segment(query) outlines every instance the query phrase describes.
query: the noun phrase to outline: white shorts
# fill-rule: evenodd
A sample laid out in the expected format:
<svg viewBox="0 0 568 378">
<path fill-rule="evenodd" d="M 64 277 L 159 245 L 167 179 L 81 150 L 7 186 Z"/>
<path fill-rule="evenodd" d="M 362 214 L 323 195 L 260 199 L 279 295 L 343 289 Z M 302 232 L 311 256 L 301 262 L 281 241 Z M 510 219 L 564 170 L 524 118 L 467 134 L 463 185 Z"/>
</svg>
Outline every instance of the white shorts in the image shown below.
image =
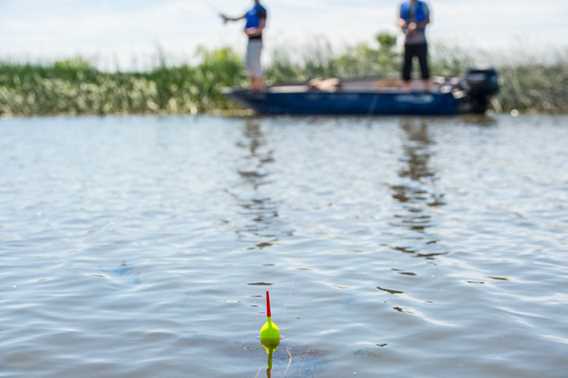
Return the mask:
<svg viewBox="0 0 568 378">
<path fill-rule="evenodd" d="M 262 40 L 249 40 L 247 45 L 246 54 L 246 67 L 247 71 L 250 76 L 258 77 L 262 77 L 263 73 L 261 61 L 261 57 L 263 48 L 263 44 Z"/>
</svg>

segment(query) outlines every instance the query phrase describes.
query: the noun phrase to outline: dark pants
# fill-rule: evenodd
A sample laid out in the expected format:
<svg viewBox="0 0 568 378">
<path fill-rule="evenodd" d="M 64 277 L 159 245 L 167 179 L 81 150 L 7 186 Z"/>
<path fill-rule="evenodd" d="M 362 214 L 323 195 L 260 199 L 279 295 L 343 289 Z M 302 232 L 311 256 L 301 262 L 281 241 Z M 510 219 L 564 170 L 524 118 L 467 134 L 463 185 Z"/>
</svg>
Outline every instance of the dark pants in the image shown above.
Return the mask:
<svg viewBox="0 0 568 378">
<path fill-rule="evenodd" d="M 406 44 L 405 46 L 403 66 L 402 73 L 402 79 L 407 82 L 411 80 L 412 72 L 413 60 L 415 57 L 418 58 L 419 63 L 421 72 L 421 78 L 424 80 L 430 80 L 430 72 L 428 58 L 428 45 L 425 43 L 421 44 Z"/>
</svg>

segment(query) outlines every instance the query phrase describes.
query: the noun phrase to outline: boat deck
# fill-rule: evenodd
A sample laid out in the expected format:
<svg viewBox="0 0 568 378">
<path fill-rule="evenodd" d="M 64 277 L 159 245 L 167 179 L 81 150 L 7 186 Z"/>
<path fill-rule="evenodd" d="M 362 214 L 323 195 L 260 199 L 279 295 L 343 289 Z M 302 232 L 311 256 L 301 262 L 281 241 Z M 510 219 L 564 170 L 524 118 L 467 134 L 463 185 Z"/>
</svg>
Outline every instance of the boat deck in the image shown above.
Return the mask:
<svg viewBox="0 0 568 378">
<path fill-rule="evenodd" d="M 303 93 L 312 92 L 349 93 L 367 93 L 371 92 L 378 93 L 397 93 L 420 92 L 425 90 L 421 81 L 414 81 L 411 85 L 410 89 L 405 88 L 402 81 L 398 80 L 358 79 L 349 80 L 329 79 L 322 80 L 317 79 L 304 83 L 296 83 L 275 85 L 266 89 L 267 93 Z M 452 83 L 443 78 L 437 78 L 433 81 L 429 92 L 434 93 L 448 93 L 454 88 L 456 83 Z"/>
</svg>

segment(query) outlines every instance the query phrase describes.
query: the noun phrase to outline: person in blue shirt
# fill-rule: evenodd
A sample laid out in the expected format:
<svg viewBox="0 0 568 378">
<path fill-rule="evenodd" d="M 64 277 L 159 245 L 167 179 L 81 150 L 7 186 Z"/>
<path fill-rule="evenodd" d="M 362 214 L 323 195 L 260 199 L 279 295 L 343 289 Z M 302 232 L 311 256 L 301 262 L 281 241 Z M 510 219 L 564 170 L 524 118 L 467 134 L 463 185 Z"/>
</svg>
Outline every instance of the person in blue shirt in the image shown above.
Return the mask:
<svg viewBox="0 0 568 378">
<path fill-rule="evenodd" d="M 420 66 L 421 76 L 426 90 L 430 90 L 431 86 L 428 52 L 428 44 L 426 34 L 426 29 L 430 22 L 430 9 L 427 3 L 423 0 L 404 0 L 400 7 L 400 26 L 405 36 L 403 65 L 402 70 L 402 78 L 405 88 L 409 90 L 411 86 L 413 59 L 417 58 Z"/>
<path fill-rule="evenodd" d="M 254 91 L 260 91 L 265 88 L 263 76 L 263 71 L 261 61 L 263 46 L 263 34 L 266 27 L 267 17 L 268 17 L 266 8 L 261 4 L 259 0 L 254 0 L 254 5 L 251 9 L 241 16 L 237 17 L 231 17 L 221 14 L 224 23 L 245 20 L 244 32 L 248 39 L 246 54 L 246 67 L 251 83 L 251 89 Z"/>
</svg>

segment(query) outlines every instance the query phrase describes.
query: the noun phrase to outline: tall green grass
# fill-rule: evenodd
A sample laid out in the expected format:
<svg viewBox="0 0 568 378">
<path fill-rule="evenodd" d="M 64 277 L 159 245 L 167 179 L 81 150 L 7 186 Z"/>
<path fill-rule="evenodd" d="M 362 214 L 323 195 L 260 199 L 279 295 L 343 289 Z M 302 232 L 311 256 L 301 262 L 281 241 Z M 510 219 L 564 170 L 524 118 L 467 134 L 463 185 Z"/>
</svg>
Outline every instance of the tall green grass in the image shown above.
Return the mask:
<svg viewBox="0 0 568 378">
<path fill-rule="evenodd" d="M 496 110 L 509 112 L 514 109 L 523 112 L 554 113 L 568 113 L 568 59 L 563 58 L 551 63 L 530 63 L 502 65 L 500 71 L 503 83 L 501 93 L 497 99 Z"/>
<path fill-rule="evenodd" d="M 144 72 L 101 72 L 80 57 L 48 64 L 32 64 L 0 63 L 0 115 L 8 116 L 13 115 L 34 116 L 38 115 L 125 114 L 192 114 L 208 112 L 238 110 L 237 106 L 222 95 L 223 88 L 246 85 L 246 78 L 240 56 L 228 47 L 214 50 L 199 49 L 199 63 L 191 65 L 168 66 L 164 63 L 152 70 Z M 371 43 L 362 43 L 336 52 L 328 43 L 317 44 L 306 49 L 298 56 L 292 56 L 280 50 L 274 54 L 266 72 L 268 82 L 302 81 L 318 77 L 344 77 L 373 76 L 385 78 L 398 78 L 401 56 L 396 46 L 396 36 L 383 32 Z M 502 91 L 494 105 L 497 111 L 509 112 L 515 109 L 522 112 L 568 113 L 568 54 L 560 54 L 551 62 L 543 63 L 528 59 L 520 63 L 496 65 L 502 76 Z M 432 71 L 437 75 L 447 76 L 460 75 L 476 61 L 475 57 L 462 50 L 435 45 L 432 49 Z"/>
<path fill-rule="evenodd" d="M 57 62 L 51 65 L 9 64 L 0 64 L 0 115 L 52 115 L 63 114 L 70 115 L 93 114 L 103 115 L 114 114 L 192 114 L 214 110 L 229 109 L 234 106 L 227 101 L 221 92 L 223 87 L 243 85 L 245 78 L 240 57 L 228 48 L 211 51 L 200 50 L 201 62 L 196 65 L 185 65 L 174 67 L 162 66 L 148 72 L 117 72 L 113 73 L 101 72 L 80 58 Z"/>
<path fill-rule="evenodd" d="M 282 50 L 274 54 L 271 64 L 267 70 L 267 79 L 271 82 L 278 82 L 292 80 L 305 80 L 317 77 L 360 77 L 371 76 L 379 78 L 399 78 L 402 56 L 396 45 L 397 41 L 396 36 L 388 33 L 382 33 L 377 35 L 373 43 L 363 43 L 335 52 L 329 43 L 323 42 L 309 46 L 298 59 L 289 55 L 288 50 Z M 447 48 L 443 46 L 436 46 L 434 55 L 431 63 L 434 74 L 443 76 L 462 75 L 467 68 L 473 64 L 473 59 L 461 50 Z"/>
</svg>

